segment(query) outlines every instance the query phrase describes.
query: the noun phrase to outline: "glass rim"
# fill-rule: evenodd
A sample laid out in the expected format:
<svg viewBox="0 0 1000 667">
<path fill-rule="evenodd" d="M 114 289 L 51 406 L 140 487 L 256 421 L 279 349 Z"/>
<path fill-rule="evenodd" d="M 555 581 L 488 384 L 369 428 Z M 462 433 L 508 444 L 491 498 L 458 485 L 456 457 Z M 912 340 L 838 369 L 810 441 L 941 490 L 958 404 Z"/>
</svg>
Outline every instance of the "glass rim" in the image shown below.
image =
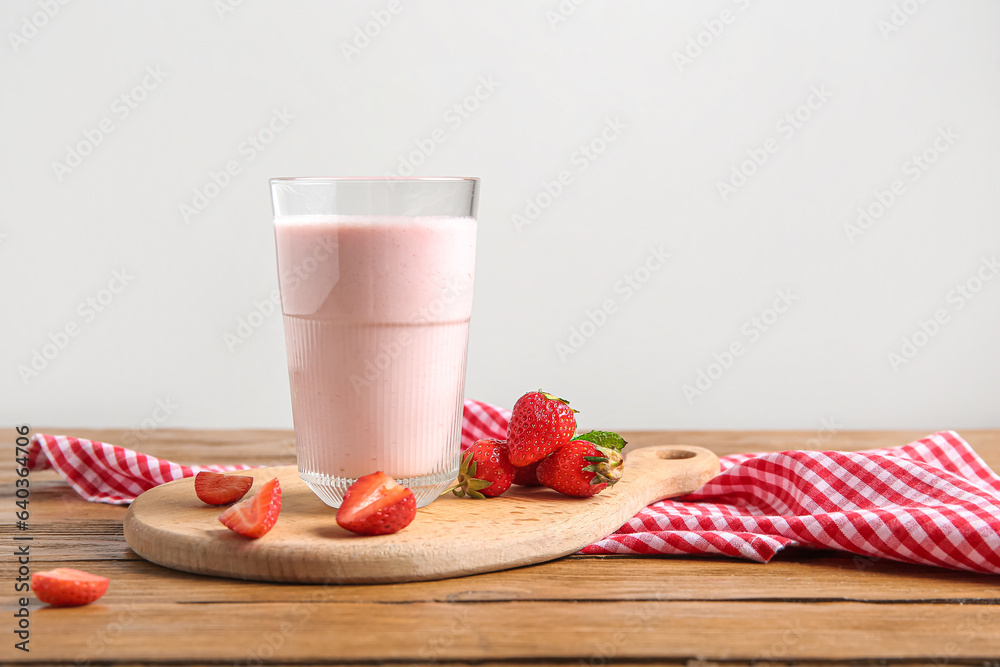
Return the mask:
<svg viewBox="0 0 1000 667">
<path fill-rule="evenodd" d="M 316 183 L 357 182 L 370 182 L 374 183 L 383 182 L 451 182 L 455 183 L 468 182 L 477 182 L 482 180 L 478 177 L 274 177 L 269 179 L 269 183 L 290 182 Z"/>
</svg>

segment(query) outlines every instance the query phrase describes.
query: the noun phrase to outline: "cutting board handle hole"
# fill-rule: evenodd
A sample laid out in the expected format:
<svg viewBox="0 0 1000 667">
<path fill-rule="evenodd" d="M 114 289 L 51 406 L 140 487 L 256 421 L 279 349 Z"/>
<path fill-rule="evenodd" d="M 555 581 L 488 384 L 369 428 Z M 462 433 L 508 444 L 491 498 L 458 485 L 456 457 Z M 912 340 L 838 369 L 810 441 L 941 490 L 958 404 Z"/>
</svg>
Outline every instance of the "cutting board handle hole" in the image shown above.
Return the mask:
<svg viewBox="0 0 1000 667">
<path fill-rule="evenodd" d="M 657 458 L 662 459 L 674 460 L 694 458 L 698 455 L 694 452 L 676 449 L 672 449 L 668 450 L 664 450 L 657 452 Z"/>
</svg>

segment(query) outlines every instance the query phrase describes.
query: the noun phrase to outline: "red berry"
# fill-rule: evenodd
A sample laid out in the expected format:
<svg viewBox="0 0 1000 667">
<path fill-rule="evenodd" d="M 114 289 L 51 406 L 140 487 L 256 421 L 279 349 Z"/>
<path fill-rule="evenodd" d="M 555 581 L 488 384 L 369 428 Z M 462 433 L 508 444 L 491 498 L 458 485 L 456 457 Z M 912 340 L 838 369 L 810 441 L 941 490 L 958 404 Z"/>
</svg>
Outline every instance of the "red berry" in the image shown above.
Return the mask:
<svg viewBox="0 0 1000 667">
<path fill-rule="evenodd" d="M 618 451 L 598 446 L 584 440 L 574 440 L 541 461 L 536 472 L 539 481 L 547 487 L 569 496 L 584 497 L 595 495 L 620 479 L 622 471 L 622 457 Z"/>
<path fill-rule="evenodd" d="M 206 471 L 196 474 L 194 486 L 197 496 L 204 502 L 211 505 L 222 505 L 240 500 L 249 490 L 253 483 L 253 477 L 242 475 L 230 475 Z"/>
<path fill-rule="evenodd" d="M 281 505 L 281 489 L 277 478 L 273 478 L 262 486 L 254 496 L 245 499 L 225 510 L 218 518 L 226 527 L 243 536 L 255 539 L 261 537 L 272 529 L 280 513 Z"/>
<path fill-rule="evenodd" d="M 529 392 L 520 397 L 514 406 L 508 428 L 508 449 L 510 461 L 514 466 L 523 467 L 540 460 L 553 451 L 569 442 L 576 429 L 575 411 L 569 406 L 567 401 L 542 392 Z"/>
<path fill-rule="evenodd" d="M 348 488 L 336 515 L 336 521 L 343 528 L 362 535 L 377 535 L 395 533 L 410 524 L 416 515 L 416 506 L 415 497 L 411 490 L 398 484 L 393 478 L 380 471 L 359 478 Z"/>
<path fill-rule="evenodd" d="M 513 484 L 525 486 L 542 486 L 537 478 L 536 473 L 540 461 L 528 465 L 515 468 L 515 472 Z"/>
<path fill-rule="evenodd" d="M 460 497 L 467 494 L 471 497 L 479 499 L 498 496 L 508 490 L 515 476 L 515 467 L 510 464 L 505 441 L 496 439 L 480 439 L 473 443 L 465 452 L 462 459 L 457 483 L 450 489 L 455 495 Z"/>
<path fill-rule="evenodd" d="M 45 603 L 57 606 L 78 606 L 88 604 L 96 600 L 105 594 L 109 585 L 109 579 L 71 568 L 57 568 L 50 571 L 37 572 L 32 575 L 31 587 L 38 599 Z"/>
</svg>

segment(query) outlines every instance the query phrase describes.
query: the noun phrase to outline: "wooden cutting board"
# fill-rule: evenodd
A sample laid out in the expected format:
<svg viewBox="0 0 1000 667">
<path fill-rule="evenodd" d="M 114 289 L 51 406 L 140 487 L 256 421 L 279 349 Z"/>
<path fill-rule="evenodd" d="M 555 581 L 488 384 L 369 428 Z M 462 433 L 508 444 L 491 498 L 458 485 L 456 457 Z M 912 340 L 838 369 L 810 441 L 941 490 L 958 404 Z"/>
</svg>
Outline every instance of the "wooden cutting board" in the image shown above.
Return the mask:
<svg viewBox="0 0 1000 667">
<path fill-rule="evenodd" d="M 295 465 L 243 471 L 255 478 L 254 487 L 276 476 L 282 488 L 282 510 L 274 529 L 258 540 L 249 540 L 234 533 L 216 521 L 223 508 L 207 506 L 196 497 L 193 478 L 180 479 L 154 488 L 140 495 L 131 505 L 124 520 L 124 535 L 130 547 L 140 556 L 162 566 L 194 573 L 252 580 L 312 583 L 389 583 L 440 579 L 511 568 L 563 557 L 615 531 L 642 508 L 655 501 L 693 492 L 719 472 L 718 458 L 709 450 L 692 446 L 679 445 L 636 449 L 627 454 L 624 475 L 618 484 L 588 499 L 569 498 L 542 487 L 514 487 L 499 498 L 476 500 L 446 495 L 420 510 L 409 527 L 393 535 L 365 537 L 352 534 L 335 524 L 336 510 L 323 504 L 299 478 Z"/>
</svg>

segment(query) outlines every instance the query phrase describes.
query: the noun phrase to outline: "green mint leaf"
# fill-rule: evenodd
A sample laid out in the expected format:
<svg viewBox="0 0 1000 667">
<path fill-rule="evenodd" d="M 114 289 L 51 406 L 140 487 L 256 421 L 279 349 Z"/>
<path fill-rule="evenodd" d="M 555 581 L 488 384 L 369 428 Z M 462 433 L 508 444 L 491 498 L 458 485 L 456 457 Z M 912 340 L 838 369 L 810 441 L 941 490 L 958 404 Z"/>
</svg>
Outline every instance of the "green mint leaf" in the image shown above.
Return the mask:
<svg viewBox="0 0 1000 667">
<path fill-rule="evenodd" d="M 620 451 L 627 445 L 627 441 L 619 434 L 612 432 L 595 430 L 574 437 L 573 440 L 583 440 L 591 443 L 595 445 L 601 446 Z"/>
</svg>

